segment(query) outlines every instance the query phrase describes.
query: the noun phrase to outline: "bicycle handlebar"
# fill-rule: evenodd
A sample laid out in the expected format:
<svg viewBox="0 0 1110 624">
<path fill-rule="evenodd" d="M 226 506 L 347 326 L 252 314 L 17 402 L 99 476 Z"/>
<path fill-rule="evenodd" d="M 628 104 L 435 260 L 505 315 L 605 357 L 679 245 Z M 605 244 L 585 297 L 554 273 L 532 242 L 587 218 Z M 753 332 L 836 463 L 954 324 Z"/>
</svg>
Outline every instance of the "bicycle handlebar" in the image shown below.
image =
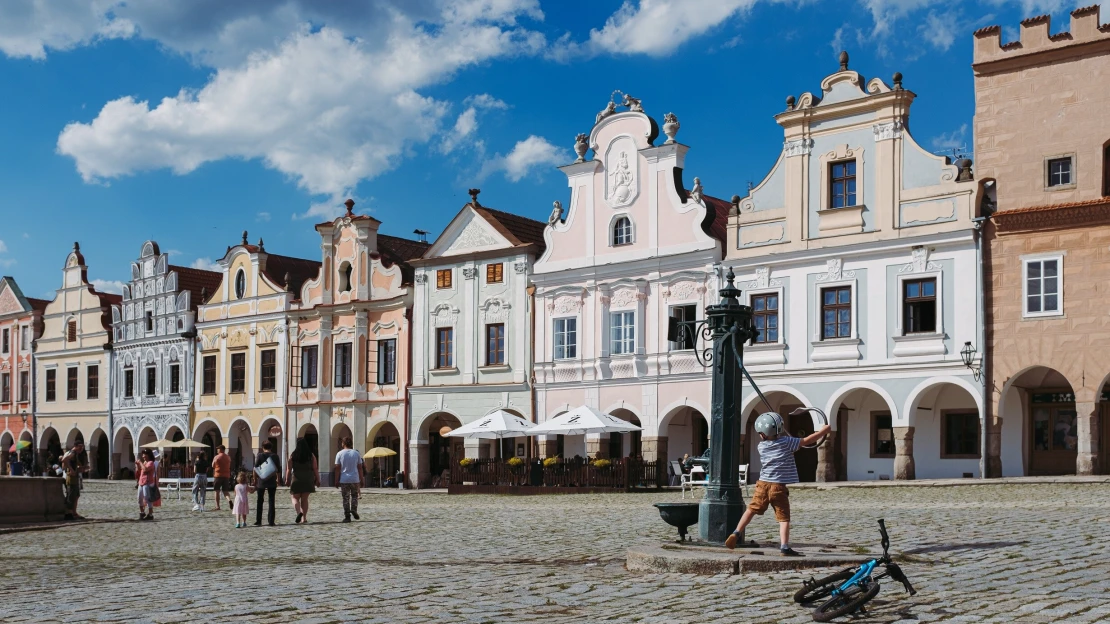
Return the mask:
<svg viewBox="0 0 1110 624">
<path fill-rule="evenodd" d="M 878 519 L 879 526 L 881 535 L 881 543 L 884 552 L 884 556 L 886 556 L 889 548 L 889 536 L 887 532 L 884 519 Z"/>
</svg>

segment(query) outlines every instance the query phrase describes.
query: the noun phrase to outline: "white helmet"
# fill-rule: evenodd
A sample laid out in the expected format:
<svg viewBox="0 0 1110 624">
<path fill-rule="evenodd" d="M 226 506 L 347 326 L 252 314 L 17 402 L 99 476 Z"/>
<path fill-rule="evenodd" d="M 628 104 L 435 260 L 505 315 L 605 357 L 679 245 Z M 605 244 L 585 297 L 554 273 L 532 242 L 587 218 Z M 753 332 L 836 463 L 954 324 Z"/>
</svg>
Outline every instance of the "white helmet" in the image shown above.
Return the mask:
<svg viewBox="0 0 1110 624">
<path fill-rule="evenodd" d="M 757 417 L 754 427 L 757 432 L 768 438 L 776 438 L 784 433 L 785 427 L 782 416 L 774 412 L 765 412 Z"/>
</svg>

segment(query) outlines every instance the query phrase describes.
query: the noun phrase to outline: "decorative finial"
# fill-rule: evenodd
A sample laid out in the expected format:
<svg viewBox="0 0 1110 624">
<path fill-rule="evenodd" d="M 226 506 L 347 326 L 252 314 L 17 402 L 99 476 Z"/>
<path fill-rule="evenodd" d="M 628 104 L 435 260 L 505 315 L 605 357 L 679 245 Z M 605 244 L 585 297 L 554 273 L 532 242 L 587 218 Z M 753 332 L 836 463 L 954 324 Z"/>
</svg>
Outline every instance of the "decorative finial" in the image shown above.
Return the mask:
<svg viewBox="0 0 1110 624">
<path fill-rule="evenodd" d="M 839 55 L 840 71 L 848 71 L 849 56 L 846 51 L 841 51 Z"/>
<path fill-rule="evenodd" d="M 248 232 L 249 231 L 245 230 L 242 233 L 242 240 L 241 244 L 245 246 L 249 244 L 248 241 Z"/>
<path fill-rule="evenodd" d="M 788 111 L 794 111 L 796 103 L 796 98 L 792 95 L 788 95 L 786 99 L 786 105 Z"/>
<path fill-rule="evenodd" d="M 576 135 L 576 141 L 574 149 L 578 157 L 575 162 L 578 163 L 585 162 L 585 156 L 589 149 L 588 142 L 588 134 L 584 133 L 580 133 Z"/>
<path fill-rule="evenodd" d="M 258 246 L 260 251 L 265 251 L 264 248 L 264 242 L 262 237 L 260 237 L 258 242 Z"/>
<path fill-rule="evenodd" d="M 207 299 L 207 289 L 206 287 L 202 287 L 200 294 L 200 302 L 197 303 L 204 303 Z"/>
<path fill-rule="evenodd" d="M 73 251 L 75 252 L 79 252 L 80 250 L 79 242 L 74 242 Z"/>
<path fill-rule="evenodd" d="M 633 97 L 627 94 L 623 94 L 621 105 L 627 107 L 630 112 L 643 112 L 641 100 Z"/>
<path fill-rule="evenodd" d="M 739 203 L 741 199 L 739 195 L 733 195 L 731 198 L 731 203 L 730 216 L 739 214 Z"/>
<path fill-rule="evenodd" d="M 726 275 L 726 279 L 728 288 L 734 288 L 735 273 L 732 267 L 730 266 Z"/>
<path fill-rule="evenodd" d="M 350 217 L 353 216 L 353 207 L 356 203 L 351 199 L 349 198 L 343 203 L 346 208 L 346 216 Z"/>
<path fill-rule="evenodd" d="M 894 90 L 902 90 L 902 84 L 903 76 L 901 72 L 895 72 L 893 75 Z"/>
<path fill-rule="evenodd" d="M 476 188 L 468 189 L 468 193 L 471 197 L 471 203 L 475 206 L 480 206 L 480 203 L 478 201 L 478 196 L 481 191 Z"/>
<path fill-rule="evenodd" d="M 663 129 L 664 133 L 668 138 L 665 144 L 672 144 L 676 142 L 675 137 L 681 126 L 677 116 L 673 113 L 668 112 L 664 116 L 664 122 Z"/>
<path fill-rule="evenodd" d="M 284 276 L 284 286 L 286 292 L 292 292 L 291 283 L 291 274 L 287 271 Z"/>
</svg>

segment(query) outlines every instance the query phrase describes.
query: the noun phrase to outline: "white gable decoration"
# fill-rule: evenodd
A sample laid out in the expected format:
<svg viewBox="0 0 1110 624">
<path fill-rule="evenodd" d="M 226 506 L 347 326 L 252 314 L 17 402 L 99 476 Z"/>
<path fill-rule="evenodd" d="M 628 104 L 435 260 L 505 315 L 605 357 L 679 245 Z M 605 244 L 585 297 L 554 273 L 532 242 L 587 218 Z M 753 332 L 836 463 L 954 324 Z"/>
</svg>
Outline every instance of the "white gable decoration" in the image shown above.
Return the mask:
<svg viewBox="0 0 1110 624">
<path fill-rule="evenodd" d="M 467 211 L 462 222 L 456 225 L 458 233 L 445 249 L 438 255 L 447 256 L 512 246 L 509 242 L 473 211 Z"/>
</svg>

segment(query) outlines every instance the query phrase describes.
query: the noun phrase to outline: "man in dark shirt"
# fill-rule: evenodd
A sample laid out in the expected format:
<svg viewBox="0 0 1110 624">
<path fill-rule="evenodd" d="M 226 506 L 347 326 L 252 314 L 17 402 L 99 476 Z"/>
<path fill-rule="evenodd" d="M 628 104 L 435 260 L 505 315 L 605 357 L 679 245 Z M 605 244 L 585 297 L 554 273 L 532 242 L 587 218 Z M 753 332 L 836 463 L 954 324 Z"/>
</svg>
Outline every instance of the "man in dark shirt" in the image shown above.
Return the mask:
<svg viewBox="0 0 1110 624">
<path fill-rule="evenodd" d="M 267 491 L 269 502 L 268 509 L 268 525 L 275 526 L 275 502 L 276 488 L 279 483 L 281 468 L 280 460 L 277 455 L 273 453 L 273 445 L 267 440 L 262 446 L 262 452 L 255 457 L 255 467 L 257 498 L 256 519 L 255 526 L 262 526 L 262 508 Z M 267 462 L 273 462 L 275 470 L 265 478 L 261 476 L 267 472 Z"/>
<path fill-rule="evenodd" d="M 207 484 L 208 476 L 211 466 L 211 462 L 208 458 L 206 453 L 202 451 L 196 457 L 194 461 L 194 482 L 192 490 L 192 495 L 194 503 L 193 511 L 205 511 Z"/>
</svg>

